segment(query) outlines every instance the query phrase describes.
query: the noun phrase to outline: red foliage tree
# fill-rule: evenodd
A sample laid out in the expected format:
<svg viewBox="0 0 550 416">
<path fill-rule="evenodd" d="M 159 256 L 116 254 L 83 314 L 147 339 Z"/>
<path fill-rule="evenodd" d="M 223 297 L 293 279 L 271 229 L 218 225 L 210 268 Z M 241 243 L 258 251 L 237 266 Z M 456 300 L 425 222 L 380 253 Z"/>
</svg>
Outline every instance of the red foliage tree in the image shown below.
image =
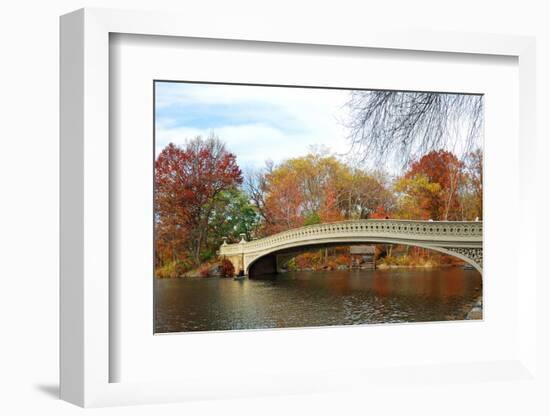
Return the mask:
<svg viewBox="0 0 550 416">
<path fill-rule="evenodd" d="M 234 155 L 226 150 L 224 144 L 214 136 L 204 140 L 198 136 L 183 148 L 170 143 L 159 155 L 155 164 L 155 195 L 157 246 L 160 255 L 168 255 L 173 260 L 187 253 L 193 260 L 195 264 L 199 264 L 201 250 L 206 240 L 208 228 L 208 219 L 211 212 L 214 198 L 221 192 L 242 183 L 242 176 Z"/>
</svg>

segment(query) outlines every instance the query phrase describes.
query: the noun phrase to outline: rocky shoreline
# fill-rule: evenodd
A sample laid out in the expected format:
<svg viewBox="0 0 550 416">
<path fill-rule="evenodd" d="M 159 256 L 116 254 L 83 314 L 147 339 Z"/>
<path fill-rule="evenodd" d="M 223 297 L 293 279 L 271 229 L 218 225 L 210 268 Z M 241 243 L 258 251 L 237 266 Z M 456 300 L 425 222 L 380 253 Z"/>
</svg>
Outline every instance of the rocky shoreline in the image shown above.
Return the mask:
<svg viewBox="0 0 550 416">
<path fill-rule="evenodd" d="M 184 277 L 182 278 L 191 277 L 195 278 L 202 277 L 223 277 L 223 272 L 220 263 L 216 262 L 208 265 L 199 267 L 188 271 L 177 277 Z"/>
<path fill-rule="evenodd" d="M 376 266 L 376 269 L 382 270 L 391 269 L 402 269 L 421 268 L 425 268 L 432 269 L 439 268 L 462 267 L 457 265 L 447 264 L 437 264 L 429 262 L 424 264 L 402 265 L 397 265 L 393 264 L 389 265 L 383 263 Z"/>
</svg>

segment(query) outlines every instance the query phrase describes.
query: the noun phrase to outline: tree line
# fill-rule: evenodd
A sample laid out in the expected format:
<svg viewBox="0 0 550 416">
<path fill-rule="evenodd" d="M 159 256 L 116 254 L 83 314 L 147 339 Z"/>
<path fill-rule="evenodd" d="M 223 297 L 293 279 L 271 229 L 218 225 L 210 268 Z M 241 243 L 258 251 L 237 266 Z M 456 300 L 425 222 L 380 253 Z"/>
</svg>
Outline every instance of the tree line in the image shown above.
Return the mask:
<svg viewBox="0 0 550 416">
<path fill-rule="evenodd" d="M 262 169 L 243 174 L 237 162 L 237 158 L 218 137 L 212 135 L 206 138 L 198 137 L 181 146 L 170 144 L 161 151 L 155 162 L 155 266 L 159 275 L 178 275 L 214 258 L 224 236 L 231 242 L 238 242 L 242 233 L 250 240 L 305 225 L 343 220 L 377 218 L 451 220 L 467 220 L 482 219 L 482 176 L 483 154 L 480 148 L 472 150 L 461 160 L 451 152 L 442 149 L 432 150 L 417 158 L 412 158 L 400 175 L 392 175 L 382 170 L 368 170 L 349 163 L 323 149 L 313 149 L 305 156 L 289 159 L 277 164 L 268 161 Z"/>
</svg>

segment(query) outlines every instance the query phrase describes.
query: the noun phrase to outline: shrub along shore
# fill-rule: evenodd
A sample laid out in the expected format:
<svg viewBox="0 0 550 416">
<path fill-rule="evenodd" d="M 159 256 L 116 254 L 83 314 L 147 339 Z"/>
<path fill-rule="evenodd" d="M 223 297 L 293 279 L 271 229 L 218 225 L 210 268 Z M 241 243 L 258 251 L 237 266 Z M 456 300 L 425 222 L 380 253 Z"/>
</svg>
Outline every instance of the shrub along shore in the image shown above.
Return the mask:
<svg viewBox="0 0 550 416">
<path fill-rule="evenodd" d="M 403 268 L 437 268 L 460 267 L 464 265 L 463 261 L 453 257 L 423 249 L 409 248 L 402 246 L 393 246 L 389 248 L 385 246 L 376 246 L 374 260 L 376 268 L 383 270 Z M 282 267 L 285 272 L 316 271 L 348 270 L 353 262 L 352 269 L 373 269 L 372 261 L 366 261 L 362 259 L 351 258 L 348 247 L 337 247 L 339 248 L 324 249 L 312 252 L 307 252 L 295 257 Z M 208 261 L 195 268 L 190 269 L 187 265 L 178 263 L 177 261 L 171 262 L 156 270 L 156 278 L 205 277 L 234 277 L 234 267 L 228 260 L 224 259 L 219 261 Z"/>
</svg>

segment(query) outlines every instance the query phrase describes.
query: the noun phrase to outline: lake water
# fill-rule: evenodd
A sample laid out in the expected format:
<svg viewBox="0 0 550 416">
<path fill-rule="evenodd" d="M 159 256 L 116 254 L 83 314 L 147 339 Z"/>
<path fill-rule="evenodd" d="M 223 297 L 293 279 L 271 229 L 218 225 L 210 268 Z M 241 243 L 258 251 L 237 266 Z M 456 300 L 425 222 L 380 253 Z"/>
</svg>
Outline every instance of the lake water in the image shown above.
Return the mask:
<svg viewBox="0 0 550 416">
<path fill-rule="evenodd" d="M 288 272 L 267 280 L 247 279 L 238 282 L 232 279 L 216 278 L 155 279 L 155 332 L 170 332 L 323 326 L 330 325 L 354 325 L 358 324 L 462 320 L 470 307 L 482 293 L 482 277 L 476 270 L 465 270 L 457 267 L 444 269 L 409 269 L 306 272 Z"/>
</svg>

